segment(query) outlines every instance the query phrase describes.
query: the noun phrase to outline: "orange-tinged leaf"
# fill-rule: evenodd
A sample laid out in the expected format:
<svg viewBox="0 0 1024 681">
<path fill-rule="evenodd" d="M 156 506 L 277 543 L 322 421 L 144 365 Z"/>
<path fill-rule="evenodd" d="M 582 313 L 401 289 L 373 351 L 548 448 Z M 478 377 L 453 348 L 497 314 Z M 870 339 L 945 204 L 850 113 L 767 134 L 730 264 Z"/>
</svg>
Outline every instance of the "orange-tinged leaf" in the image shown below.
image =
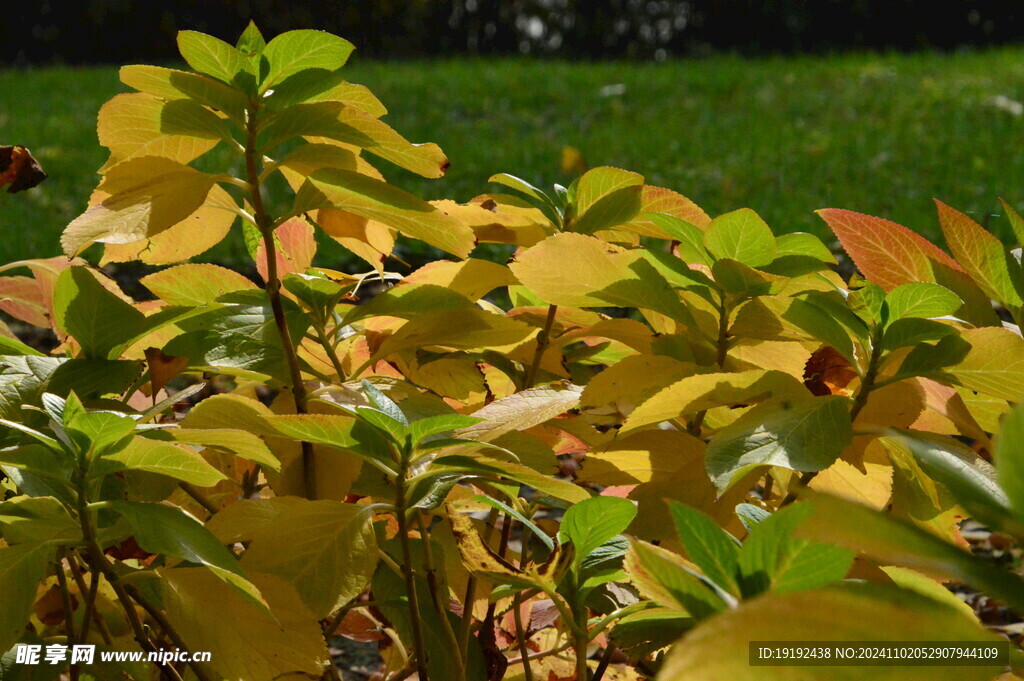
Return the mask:
<svg viewBox="0 0 1024 681">
<path fill-rule="evenodd" d="M 151 394 L 155 395 L 166 386 L 168 382 L 184 370 L 189 365 L 189 358 L 165 355 L 161 349 L 152 347 L 145 350 L 146 362 L 149 369 L 151 385 Z"/>
<path fill-rule="evenodd" d="M 947 244 L 958 262 L 989 297 L 1011 306 L 1021 306 L 1024 302 L 1018 287 L 1021 282 L 1020 265 L 999 240 L 968 216 L 936 200 L 940 222 Z M 1016 272 L 1016 278 L 1010 272 Z"/>
<path fill-rule="evenodd" d="M 824 209 L 817 212 L 833 231 L 865 277 L 888 291 L 902 284 L 921 282 L 938 283 L 955 293 L 965 302 L 956 315 L 978 325 L 994 325 L 1000 322 L 992 310 L 987 297 L 950 256 L 921 236 L 894 222 L 842 209 Z"/>
<path fill-rule="evenodd" d="M 296 217 L 287 221 L 275 229 L 275 254 L 278 276 L 283 278 L 286 274 L 303 273 L 311 267 L 316 251 L 316 245 L 314 231 L 312 225 L 302 217 Z M 268 278 L 267 257 L 264 240 L 260 240 L 256 260 L 257 270 L 265 282 Z"/>
<path fill-rule="evenodd" d="M 865 277 L 881 286 L 888 291 L 901 284 L 934 281 L 933 263 L 938 263 L 958 271 L 962 271 L 958 264 L 939 248 L 921 236 L 894 222 L 842 209 L 823 209 L 816 212 L 833 231 Z"/>
<path fill-rule="evenodd" d="M 328 235 L 344 247 L 382 273 L 384 262 L 394 249 L 395 241 L 395 231 L 383 223 L 337 209 L 324 208 L 317 211 L 315 221 Z"/>
</svg>

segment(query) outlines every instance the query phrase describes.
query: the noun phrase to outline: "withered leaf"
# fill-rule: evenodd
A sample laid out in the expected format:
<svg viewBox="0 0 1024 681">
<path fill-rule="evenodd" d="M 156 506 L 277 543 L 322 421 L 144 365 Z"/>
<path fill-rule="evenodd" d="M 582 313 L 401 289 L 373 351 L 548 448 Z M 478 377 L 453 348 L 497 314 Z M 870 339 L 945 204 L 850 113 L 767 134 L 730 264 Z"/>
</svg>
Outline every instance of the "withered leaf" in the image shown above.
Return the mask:
<svg viewBox="0 0 1024 681">
<path fill-rule="evenodd" d="M 12 146 L 0 146 L 0 187 L 10 184 L 7 189 L 7 193 L 15 193 L 33 188 L 48 177 L 39 164 L 26 147 L 19 145 Z"/>
</svg>

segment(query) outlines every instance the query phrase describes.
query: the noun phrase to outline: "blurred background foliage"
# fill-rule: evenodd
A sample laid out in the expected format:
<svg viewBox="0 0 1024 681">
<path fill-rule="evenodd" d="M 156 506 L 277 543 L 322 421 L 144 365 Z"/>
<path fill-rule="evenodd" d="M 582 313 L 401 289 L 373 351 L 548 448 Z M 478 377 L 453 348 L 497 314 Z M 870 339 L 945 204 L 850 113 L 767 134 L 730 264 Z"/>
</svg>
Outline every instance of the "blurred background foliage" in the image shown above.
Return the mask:
<svg viewBox="0 0 1024 681">
<path fill-rule="evenodd" d="M 105 155 L 96 140 L 95 119 L 101 104 L 126 88 L 118 83 L 116 66 L 129 63 L 177 64 L 174 37 L 179 29 L 197 29 L 233 42 L 251 16 L 269 37 L 288 29 L 312 27 L 338 33 L 358 46 L 346 76 L 371 88 L 389 108 L 389 123 L 413 141 L 439 142 L 453 162 L 446 178 L 426 182 L 394 168 L 381 167 L 396 184 L 427 198 L 467 199 L 498 188 L 485 183 L 489 174 L 510 171 L 540 185 L 566 184 L 586 167 L 613 165 L 641 172 L 649 182 L 681 191 L 715 214 L 752 206 L 779 232 L 808 231 L 830 237 L 813 210 L 833 205 L 893 219 L 934 238 L 938 235 L 933 196 L 967 212 L 1000 235 L 1008 234 L 996 196 L 1024 208 L 1024 155 L 1016 152 L 1024 121 L 1024 48 L 1009 44 L 1024 36 L 1024 1 L 1008 0 L 365 0 L 318 2 L 307 0 L 171 0 L 155 3 L 121 0 L 43 1 L 7 6 L 0 27 L 0 144 L 27 144 L 51 176 L 31 192 L 0 199 L 0 260 L 53 256 L 62 227 L 82 211 Z M 246 258 L 240 237 L 202 258 L 239 266 Z M 340 268 L 361 267 L 332 243 L 324 253 L 329 264 Z M 414 265 L 428 254 L 408 245 L 398 254 Z"/>
</svg>

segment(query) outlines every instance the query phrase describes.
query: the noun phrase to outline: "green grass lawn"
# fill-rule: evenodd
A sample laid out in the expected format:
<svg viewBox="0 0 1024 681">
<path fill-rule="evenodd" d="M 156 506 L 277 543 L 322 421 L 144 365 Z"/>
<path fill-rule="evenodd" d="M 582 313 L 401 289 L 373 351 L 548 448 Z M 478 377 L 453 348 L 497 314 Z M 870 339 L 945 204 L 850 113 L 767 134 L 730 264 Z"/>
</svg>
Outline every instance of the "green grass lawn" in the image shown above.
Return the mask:
<svg viewBox="0 0 1024 681">
<path fill-rule="evenodd" d="M 844 207 L 890 218 L 933 236 L 938 229 L 931 197 L 938 197 L 1006 234 L 1002 220 L 993 218 L 999 195 L 1024 208 L 1024 154 L 1020 150 L 1024 119 L 1002 100 L 1024 101 L 1024 48 L 971 54 L 892 56 L 863 55 L 746 61 L 729 57 L 657 64 L 583 64 L 513 60 L 384 64 L 355 61 L 348 69 L 349 79 L 369 86 L 392 111 L 386 120 L 413 141 L 436 141 L 453 161 L 447 178 L 427 182 L 392 168 L 383 168 L 399 185 L 428 198 L 468 199 L 489 189 L 485 179 L 494 172 L 507 171 L 543 185 L 572 180 L 559 167 L 564 145 L 576 147 L 591 166 L 614 165 L 644 173 L 650 183 L 670 187 L 694 199 L 713 215 L 746 206 L 754 208 L 778 231 L 826 232 L 813 210 L 823 207 Z M 51 177 L 39 188 L 19 195 L 2 195 L 0 261 L 55 255 L 61 228 L 82 210 L 105 155 L 95 136 L 95 116 L 102 102 L 123 89 L 114 68 L 0 71 L 0 144 L 21 143 L 31 148 Z M 228 261 L 242 252 L 238 245 L 216 251 L 211 257 Z M 624 85 L 624 94 L 609 95 L 604 85 Z"/>
</svg>

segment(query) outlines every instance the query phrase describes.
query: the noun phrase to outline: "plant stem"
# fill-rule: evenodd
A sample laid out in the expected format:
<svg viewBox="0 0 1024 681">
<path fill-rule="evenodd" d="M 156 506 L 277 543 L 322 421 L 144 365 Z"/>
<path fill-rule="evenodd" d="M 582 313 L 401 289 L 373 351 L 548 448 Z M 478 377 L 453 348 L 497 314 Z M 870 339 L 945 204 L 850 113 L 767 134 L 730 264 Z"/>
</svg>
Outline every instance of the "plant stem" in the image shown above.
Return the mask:
<svg viewBox="0 0 1024 681">
<path fill-rule="evenodd" d="M 408 534 L 409 530 L 406 514 L 406 479 L 408 463 L 408 456 L 404 454 L 396 481 L 396 490 L 395 513 L 398 526 L 398 533 L 403 554 L 403 562 L 401 567 L 406 587 L 409 606 L 410 621 L 414 642 L 417 671 L 420 681 L 428 681 L 427 658 L 416 586 L 412 552 Z"/>
<path fill-rule="evenodd" d="M 557 305 L 549 305 L 544 326 L 537 337 L 537 344 L 534 355 L 526 376 L 524 388 L 528 389 L 534 387 L 536 377 L 543 359 L 543 356 L 550 343 L 550 336 L 557 311 Z"/>
<path fill-rule="evenodd" d="M 157 646 L 152 642 L 128 592 L 113 566 L 107 558 L 98 539 L 91 515 L 92 511 L 88 500 L 86 463 L 83 458 L 79 461 L 77 509 L 81 528 L 93 571 L 101 572 L 112 588 L 129 622 L 136 640 L 143 649 L 152 652 L 159 652 Z M 199 681 L 216 681 L 198 662 L 189 662 L 189 666 Z M 180 648 L 185 649 L 175 631 L 161 614 L 162 621 L 157 621 L 167 634 Z M 175 681 L 180 681 L 180 676 L 169 666 L 160 666 L 162 673 Z M 139 601 L 140 605 L 146 608 L 145 604 Z"/>
<path fill-rule="evenodd" d="M 609 642 L 606 647 L 593 676 L 592 681 L 601 681 L 602 678 L 607 668 L 616 649 L 615 645 Z"/>
<path fill-rule="evenodd" d="M 69 648 L 73 648 L 78 641 L 75 635 L 73 616 L 74 612 L 71 595 L 66 576 L 64 563 L 66 559 L 70 563 L 66 549 L 61 548 L 58 552 L 56 567 L 57 577 L 60 590 L 65 621 L 65 629 Z M 69 672 L 70 681 L 78 681 L 80 673 L 79 663 L 70 665 Z"/>
<path fill-rule="evenodd" d="M 73 552 L 69 557 L 69 563 L 71 567 L 72 573 L 80 592 L 87 594 L 80 638 L 84 642 L 86 642 L 93 617 L 96 621 L 96 627 L 107 646 L 112 645 L 112 637 L 102 617 L 97 615 L 95 611 L 95 604 L 98 593 L 99 582 L 101 577 L 99 572 L 91 572 L 91 580 L 87 589 L 78 564 L 78 559 Z"/>
<path fill-rule="evenodd" d="M 190 483 L 180 482 L 179 486 L 190 498 L 212 515 L 218 513 L 218 508 L 206 498 L 200 490 Z"/>
<path fill-rule="evenodd" d="M 576 663 L 577 681 L 588 681 L 589 677 L 589 669 L 587 665 L 587 652 L 589 644 L 589 638 L 586 633 L 588 621 L 586 604 L 577 603 L 573 609 L 576 620 L 576 625 L 574 628 Z"/>
<path fill-rule="evenodd" d="M 724 369 L 724 365 L 728 354 L 728 350 L 729 332 L 728 334 L 730 311 L 725 302 L 723 292 L 721 301 L 718 307 L 719 311 L 719 324 L 718 335 L 716 341 L 716 364 L 719 369 Z M 688 428 L 687 432 L 696 437 L 700 437 L 703 424 L 707 411 L 703 410 L 695 415 Z"/>
<path fill-rule="evenodd" d="M 322 324 L 316 323 L 315 326 L 320 344 L 324 348 L 327 355 L 331 362 L 333 367 L 337 374 L 339 382 L 344 382 L 346 377 L 344 369 L 334 347 L 328 338 L 325 330 Z"/>
<path fill-rule="evenodd" d="M 437 580 L 429 532 L 426 521 L 424 522 L 422 513 L 417 513 L 417 520 L 424 552 L 424 563 L 429 591 L 434 608 L 441 622 L 442 628 L 449 645 L 454 652 L 458 650 L 458 640 L 449 618 L 450 608 L 441 602 L 441 589 Z M 464 663 L 460 655 L 455 655 L 456 665 L 456 681 L 465 681 L 466 677 Z M 446 590 L 444 596 L 450 601 Z"/>
<path fill-rule="evenodd" d="M 280 292 L 281 284 L 277 267 L 277 252 L 274 240 L 273 223 L 264 206 L 261 189 L 259 166 L 261 156 L 256 147 L 258 106 L 252 101 L 247 110 L 247 138 L 245 150 L 245 159 L 247 176 L 250 187 L 249 197 L 257 227 L 262 235 L 267 263 L 267 274 L 266 289 L 290 375 L 291 389 L 298 415 L 306 413 L 307 394 L 303 381 L 295 345 L 288 328 Z M 316 481 L 313 448 L 310 443 L 302 442 L 302 450 L 304 485 L 307 498 L 316 499 Z"/>
<path fill-rule="evenodd" d="M 467 581 L 466 593 L 463 599 L 463 615 L 458 637 L 459 649 L 465 663 L 468 659 L 468 642 L 473 616 L 473 604 L 476 599 L 477 579 L 471 575 Z M 485 525 L 486 529 L 483 539 L 484 544 L 489 544 L 494 531 L 499 510 L 495 508 L 491 508 Z"/>
<path fill-rule="evenodd" d="M 129 592 L 132 597 L 150 616 L 160 627 L 178 649 L 183 650 L 188 649 L 183 640 L 161 611 L 148 602 L 135 589 L 128 587 Z M 189 667 L 200 681 L 215 681 L 214 677 L 207 672 L 204 667 L 195 662 L 188 662 Z"/>
<path fill-rule="evenodd" d="M 513 608 L 517 642 L 523 662 L 525 681 L 533 681 L 533 672 L 528 658 L 529 654 L 526 637 L 526 630 L 523 624 L 521 609 L 522 605 L 522 592 L 516 592 L 513 601 Z M 527 561 L 529 542 L 531 535 L 524 525 L 519 565 L 520 570 L 524 569 Z"/>
</svg>

